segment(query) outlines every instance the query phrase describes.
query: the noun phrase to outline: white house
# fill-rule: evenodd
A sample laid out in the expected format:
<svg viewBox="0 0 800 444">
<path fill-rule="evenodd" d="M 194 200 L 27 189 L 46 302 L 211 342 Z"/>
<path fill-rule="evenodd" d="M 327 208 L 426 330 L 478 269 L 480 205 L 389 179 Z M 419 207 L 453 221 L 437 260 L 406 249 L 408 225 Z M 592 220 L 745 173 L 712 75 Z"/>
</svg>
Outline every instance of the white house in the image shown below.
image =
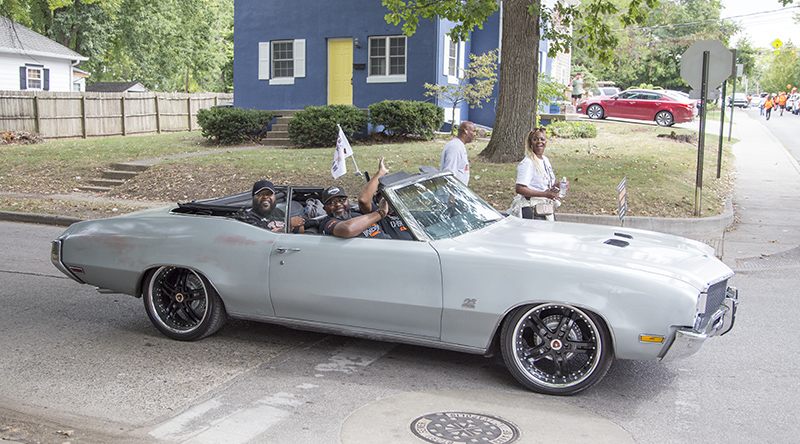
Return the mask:
<svg viewBox="0 0 800 444">
<path fill-rule="evenodd" d="M 86 73 L 78 69 L 77 65 L 88 58 L 5 17 L 0 16 L 0 90 L 82 91 Z"/>
</svg>

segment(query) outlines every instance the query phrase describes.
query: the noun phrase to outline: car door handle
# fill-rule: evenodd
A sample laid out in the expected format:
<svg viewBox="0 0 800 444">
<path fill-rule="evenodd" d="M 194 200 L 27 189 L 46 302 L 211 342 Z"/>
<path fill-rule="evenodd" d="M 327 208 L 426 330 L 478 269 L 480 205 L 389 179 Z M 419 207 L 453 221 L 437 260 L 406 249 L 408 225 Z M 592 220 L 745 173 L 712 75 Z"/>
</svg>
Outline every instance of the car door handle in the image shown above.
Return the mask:
<svg viewBox="0 0 800 444">
<path fill-rule="evenodd" d="M 291 251 L 296 252 L 301 250 L 298 248 L 288 248 L 278 247 L 276 250 L 277 253 L 282 254 L 288 251 Z"/>
</svg>

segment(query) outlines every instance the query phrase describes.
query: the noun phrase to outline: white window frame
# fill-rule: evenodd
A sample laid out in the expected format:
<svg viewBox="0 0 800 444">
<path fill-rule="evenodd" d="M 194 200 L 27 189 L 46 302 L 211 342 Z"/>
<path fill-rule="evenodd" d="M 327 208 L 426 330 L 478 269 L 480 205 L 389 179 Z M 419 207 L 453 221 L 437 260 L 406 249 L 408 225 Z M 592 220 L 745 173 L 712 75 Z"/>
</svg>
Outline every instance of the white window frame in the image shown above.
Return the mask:
<svg viewBox="0 0 800 444">
<path fill-rule="evenodd" d="M 454 43 L 450 37 L 451 36 L 444 34 L 444 60 L 443 75 L 447 77 L 447 82 L 450 84 L 458 84 L 460 75 L 464 69 L 465 49 L 465 42 Z M 451 53 L 454 48 L 455 54 Z"/>
<path fill-rule="evenodd" d="M 270 85 L 293 85 L 296 78 L 302 78 L 306 77 L 306 43 L 305 39 L 297 39 L 293 40 L 278 40 L 258 43 L 258 80 L 268 80 Z M 272 67 L 273 58 L 272 53 L 274 43 L 287 43 L 292 42 L 293 60 L 293 77 L 272 77 L 273 72 Z"/>
<path fill-rule="evenodd" d="M 41 91 L 44 90 L 44 68 L 36 66 L 26 66 L 26 89 L 31 90 L 37 90 Z M 31 81 L 40 83 L 38 87 L 31 86 Z M 38 72 L 38 77 L 31 77 L 32 72 Z"/>
<path fill-rule="evenodd" d="M 368 76 L 366 80 L 367 83 L 403 83 L 407 82 L 408 59 L 408 41 L 405 35 L 393 35 L 391 36 L 370 36 L 368 39 L 369 43 L 368 48 Z M 389 74 L 391 63 L 391 39 L 402 38 L 404 46 L 403 65 L 404 74 Z M 372 74 L 372 49 L 373 41 L 379 39 L 384 39 L 386 51 L 383 56 L 386 70 L 386 74 Z"/>
<path fill-rule="evenodd" d="M 458 126 L 461 122 L 460 111 L 459 107 L 453 110 L 452 104 L 445 106 L 441 105 L 444 109 L 444 120 L 446 123 L 451 122 L 454 126 Z"/>
</svg>

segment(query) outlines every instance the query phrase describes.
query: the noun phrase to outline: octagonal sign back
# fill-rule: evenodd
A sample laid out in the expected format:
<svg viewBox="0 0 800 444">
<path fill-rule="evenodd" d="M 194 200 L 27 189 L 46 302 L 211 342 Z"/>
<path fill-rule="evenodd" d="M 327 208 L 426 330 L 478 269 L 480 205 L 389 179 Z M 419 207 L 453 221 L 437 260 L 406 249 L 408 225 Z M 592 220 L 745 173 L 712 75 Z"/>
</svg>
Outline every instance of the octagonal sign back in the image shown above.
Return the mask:
<svg viewBox="0 0 800 444">
<path fill-rule="evenodd" d="M 717 87 L 732 74 L 733 64 L 733 57 L 732 52 L 728 49 L 719 40 L 702 40 L 696 42 L 684 52 L 681 58 L 681 77 L 693 88 L 699 90 L 702 86 L 702 69 L 703 53 L 709 51 L 708 82 L 708 88 L 713 89 Z"/>
</svg>

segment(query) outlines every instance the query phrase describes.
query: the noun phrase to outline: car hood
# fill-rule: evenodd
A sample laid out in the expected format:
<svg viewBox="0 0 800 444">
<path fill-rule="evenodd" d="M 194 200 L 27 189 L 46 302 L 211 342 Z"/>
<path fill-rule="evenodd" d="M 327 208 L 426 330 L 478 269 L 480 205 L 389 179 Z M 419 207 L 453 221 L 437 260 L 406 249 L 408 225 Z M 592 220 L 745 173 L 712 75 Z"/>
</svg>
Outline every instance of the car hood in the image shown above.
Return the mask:
<svg viewBox="0 0 800 444">
<path fill-rule="evenodd" d="M 675 278 L 703 290 L 709 285 L 733 275 L 732 270 L 715 257 L 713 248 L 697 241 L 661 233 L 629 228 L 559 222 L 538 221 L 508 217 L 488 227 L 453 239 L 457 243 L 505 257 L 517 256 L 522 260 L 537 258 L 563 259 L 577 264 L 582 262 L 589 266 L 601 265 L 608 267 L 617 267 Z"/>
</svg>

